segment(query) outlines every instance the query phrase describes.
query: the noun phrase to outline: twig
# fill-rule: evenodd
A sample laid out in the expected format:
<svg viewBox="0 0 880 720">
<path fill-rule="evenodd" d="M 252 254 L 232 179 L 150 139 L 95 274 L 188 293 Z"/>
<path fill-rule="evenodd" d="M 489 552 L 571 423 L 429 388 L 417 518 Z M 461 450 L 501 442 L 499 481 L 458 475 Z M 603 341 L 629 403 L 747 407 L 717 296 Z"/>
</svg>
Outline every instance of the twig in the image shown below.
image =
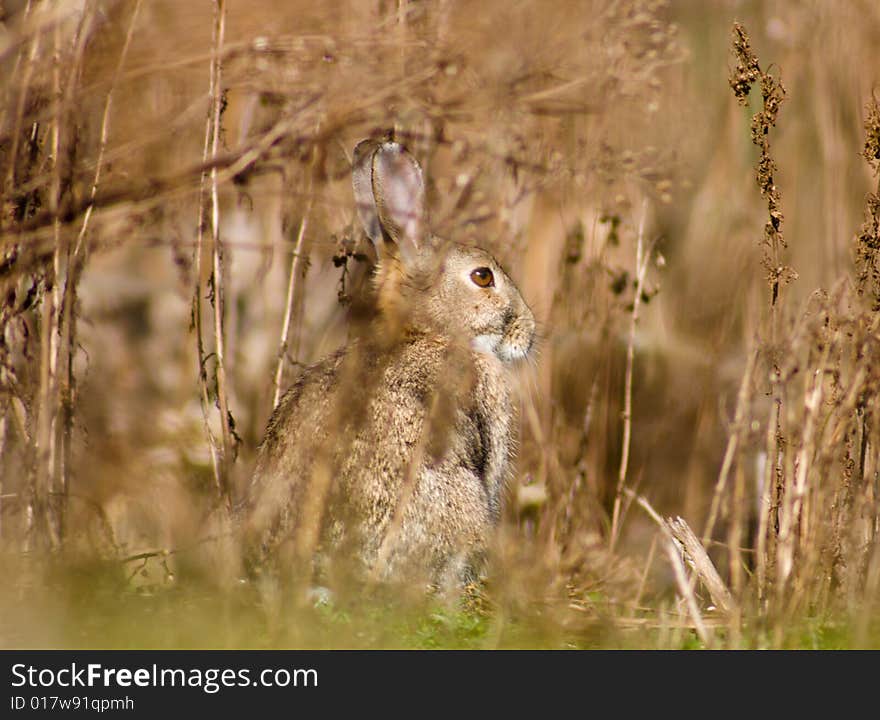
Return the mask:
<svg viewBox="0 0 880 720">
<path fill-rule="evenodd" d="M 213 101 L 215 89 L 216 56 L 217 44 L 215 36 L 214 51 L 210 68 L 210 84 L 209 91 L 212 103 L 209 109 L 206 125 L 201 177 L 198 201 L 198 221 L 196 245 L 194 256 L 195 289 L 193 300 L 193 321 L 196 337 L 199 376 L 200 402 L 206 435 L 208 440 L 216 489 L 219 497 L 224 499 L 225 489 L 222 466 L 216 440 L 210 426 L 210 406 L 208 389 L 206 364 L 208 358 L 205 351 L 202 311 L 202 259 L 205 224 L 205 188 L 209 172 L 214 168 L 208 167 L 208 160 L 212 146 L 214 127 L 214 106 Z M 215 24 L 214 34 L 218 29 Z"/>
<path fill-rule="evenodd" d="M 643 595 L 654 559 L 656 551 L 657 541 L 657 535 L 654 533 L 649 549 L 643 572 L 641 576 L 633 604 L 633 612 L 635 613 Z"/>
<path fill-rule="evenodd" d="M 87 232 L 94 205 L 87 207 L 72 253 L 70 243 L 65 237 L 64 246 L 66 257 L 66 271 L 60 301 L 60 330 L 63 334 L 60 350 L 66 354 L 66 365 L 60 397 L 62 419 L 60 437 L 61 443 L 60 492 L 62 514 L 66 504 L 69 491 L 69 473 L 73 426 L 73 408 L 75 388 L 74 363 L 76 354 L 75 346 L 77 316 L 74 311 L 78 284 L 85 260 L 83 256 L 84 246 L 83 241 Z M 131 42 L 142 0 L 137 0 L 133 10 L 125 40 L 105 103 L 102 119 L 100 139 L 94 177 L 90 192 L 90 199 L 94 200 L 100 180 L 104 154 L 109 134 L 109 120 L 113 97 Z M 65 103 L 68 108 L 73 104 L 73 81 L 68 86 Z M 86 34 L 82 25 L 78 34 L 83 38 Z M 55 287 L 62 286 L 59 280 Z M 60 226 L 56 219 L 56 227 Z"/>
<path fill-rule="evenodd" d="M 7 434 L 7 416 L 8 408 L 4 408 L 1 416 L 0 414 L 0 460 L 2 460 L 6 444 Z M 3 475 L 0 473 L 0 543 L 2 543 L 3 535 L 3 502 L 1 502 L 9 496 L 3 492 Z"/>
<path fill-rule="evenodd" d="M 79 257 L 92 213 L 95 207 L 94 203 L 100 181 L 103 162 L 109 135 L 110 121 L 114 92 L 118 86 L 128 53 L 141 6 L 142 0 L 136 0 L 123 46 L 106 98 L 102 118 L 99 145 L 95 167 L 95 172 L 89 195 L 90 203 L 86 209 L 80 230 L 78 234 L 74 254 L 74 258 Z"/>
<path fill-rule="evenodd" d="M 763 106 L 751 118 L 751 141 L 760 151 L 755 177 L 761 193 L 766 199 L 767 214 L 761 242 L 762 262 L 770 290 L 769 315 L 769 329 L 764 332 L 771 371 L 770 389 L 773 405 L 770 418 L 775 421 L 767 428 L 767 471 L 764 503 L 767 515 L 762 512 L 758 542 L 758 593 L 763 599 L 767 578 L 767 563 L 771 558 L 769 544 L 775 541 L 770 529 L 775 527 L 770 515 L 778 511 L 775 483 L 783 437 L 780 426 L 783 400 L 780 373 L 781 350 L 778 345 L 780 332 L 780 300 L 782 288 L 798 277 L 797 272 L 784 263 L 783 252 L 787 246 L 784 238 L 781 193 L 776 183 L 777 165 L 771 153 L 770 131 L 776 124 L 780 108 L 785 99 L 786 92 L 782 82 L 766 71 L 762 70 L 758 58 L 751 49 L 749 35 L 741 23 L 734 23 L 732 30 L 732 49 L 737 63 L 731 71 L 729 82 L 738 102 L 745 107 L 748 103 L 748 96 L 753 85 L 759 82 Z M 777 566 L 777 575 L 782 571 Z"/>
<path fill-rule="evenodd" d="M 49 177 L 48 208 L 52 218 L 51 233 L 52 240 L 51 269 L 45 270 L 42 299 L 40 370 L 37 406 L 37 426 L 34 438 L 35 463 L 32 492 L 33 500 L 32 516 L 46 533 L 51 548 L 57 548 L 63 540 L 70 466 L 70 429 L 72 425 L 71 399 L 72 395 L 72 309 L 75 280 L 71 279 L 71 249 L 68 233 L 62 231 L 61 207 L 71 171 L 66 160 L 74 147 L 73 126 L 68 122 L 84 54 L 92 8 L 87 5 L 82 9 L 72 45 L 72 67 L 61 68 L 64 60 L 61 23 L 53 25 L 52 86 L 52 123 L 50 129 L 51 173 Z M 65 353 L 68 359 L 69 374 L 62 389 L 60 371 Z M 66 76 L 66 87 L 61 81 Z"/>
<path fill-rule="evenodd" d="M 729 81 L 738 102 L 747 106 L 749 92 L 754 83 L 760 81 L 763 108 L 751 118 L 751 142 L 761 150 L 756 170 L 756 179 L 762 194 L 766 197 L 768 218 L 765 224 L 762 242 L 764 251 L 762 262 L 767 272 L 767 279 L 771 289 L 772 341 L 776 340 L 778 316 L 776 310 L 782 286 L 797 278 L 797 274 L 792 268 L 782 264 L 781 253 L 787 246 L 782 232 L 783 215 L 781 209 L 781 194 L 775 180 L 777 165 L 771 154 L 770 129 L 775 126 L 779 109 L 785 98 L 786 92 L 783 84 L 769 73 L 762 70 L 757 57 L 751 49 L 748 33 L 740 23 L 733 23 L 733 49 L 737 62 Z"/>
<path fill-rule="evenodd" d="M 682 550 L 687 562 L 697 574 L 709 593 L 715 606 L 723 612 L 728 613 L 732 611 L 735 605 L 732 595 L 721 578 L 703 545 L 683 518 L 677 517 L 665 520 L 670 532 Z"/>
<path fill-rule="evenodd" d="M 74 493 L 68 492 L 65 496 L 64 500 L 75 500 L 81 502 L 95 513 L 100 523 L 106 537 L 115 552 L 118 553 L 120 549 L 112 523 L 103 505 L 99 502 L 89 497 Z"/>
<path fill-rule="evenodd" d="M 219 227 L 219 207 L 218 172 L 215 166 L 211 171 L 212 239 L 213 247 L 213 301 L 216 360 L 217 396 L 221 418 L 222 453 L 220 465 L 220 484 L 221 496 L 228 510 L 232 510 L 232 497 L 228 474 L 233 457 L 233 447 L 228 400 L 228 389 L 226 372 L 224 327 L 225 295 L 223 276 L 223 249 Z M 211 155 L 216 158 L 219 148 L 221 115 L 224 107 L 221 78 L 222 68 L 221 54 L 225 31 L 225 0 L 215 0 L 215 11 L 214 58 L 212 62 L 212 136 Z"/>
<path fill-rule="evenodd" d="M 739 444 L 740 435 L 743 431 L 743 424 L 748 411 L 751 383 L 757 357 L 757 352 L 750 351 L 737 396 L 737 404 L 731 434 L 728 441 L 719 476 L 714 493 L 705 529 L 702 538 L 702 544 L 706 544 L 711 540 L 721 501 Z"/>
<path fill-rule="evenodd" d="M 200 164 L 160 177 L 150 177 L 126 183 L 120 182 L 111 187 L 99 190 L 93 195 L 81 200 L 73 198 L 66 204 L 62 224 L 80 224 L 81 218 L 89 209 L 108 212 L 120 209 L 127 213 L 147 211 L 179 195 L 191 194 L 194 180 L 203 178 L 214 169 L 222 171 L 218 178 L 221 185 L 245 171 L 257 171 L 253 166 L 257 161 L 265 159 L 284 136 L 291 132 L 293 125 L 288 119 L 282 119 L 244 148 L 233 152 L 219 153 L 213 158 L 206 150 Z M 48 209 L 34 214 L 16 225 L 15 233 L 0 233 L 0 249 L 23 238 L 33 244 L 45 239 L 47 231 L 51 229 L 58 218 Z M 28 182 L 17 186 L 22 192 L 42 186 L 42 176 L 36 176 Z M 290 140 L 304 143 L 319 142 L 322 137 L 303 135 Z M 276 172 L 275 167 L 265 166 L 263 171 Z M 206 144 L 210 150 L 210 135 Z"/>
<path fill-rule="evenodd" d="M 687 603 L 696 630 L 702 641 L 708 645 L 711 639 L 708 634 L 693 592 L 692 583 L 688 582 L 684 563 L 685 559 L 708 590 L 716 607 L 727 614 L 734 610 L 735 604 L 731 595 L 699 540 L 683 518 L 667 519 L 662 518 L 644 497 L 625 487 L 624 493 L 638 504 L 654 521 L 663 533 L 667 552 L 675 574 L 680 593 Z"/>
<path fill-rule="evenodd" d="M 768 563 L 771 558 L 771 551 L 770 542 L 776 535 L 770 533 L 775 524 L 773 521 L 775 488 L 777 477 L 778 428 L 781 400 L 777 400 L 775 390 L 768 420 L 765 442 L 765 470 L 762 482 L 763 486 L 761 497 L 756 548 L 757 567 L 756 571 L 759 601 L 763 601 L 766 597 L 768 570 Z"/>
<path fill-rule="evenodd" d="M 795 527 L 798 522 L 805 522 L 807 518 L 801 518 L 801 509 L 807 493 L 807 480 L 810 463 L 810 453 L 814 450 L 813 443 L 817 416 L 823 393 L 823 379 L 825 364 L 829 350 L 826 348 L 821 361 L 809 380 L 810 384 L 805 397 L 805 424 L 800 448 L 797 457 L 797 467 L 793 487 L 787 488 L 781 514 L 779 525 L 777 555 L 777 593 L 781 596 L 792 571 L 793 566 L 795 539 Z"/>
<path fill-rule="evenodd" d="M 296 287 L 296 279 L 300 272 L 300 268 L 303 262 L 303 241 L 307 227 L 308 219 L 311 209 L 311 197 L 310 197 L 300 223 L 296 241 L 291 258 L 290 272 L 286 299 L 285 314 L 283 322 L 281 339 L 279 345 L 278 358 L 274 380 L 273 410 L 277 407 L 281 399 L 283 370 L 287 357 L 289 333 L 295 304 Z"/>
<path fill-rule="evenodd" d="M 20 90 L 16 107 L 11 136 L 10 164 L 6 180 L 7 191 L 15 186 L 15 173 L 19 142 L 24 118 L 26 101 L 36 59 L 39 52 L 40 43 L 42 36 L 42 32 L 35 32 L 30 43 L 30 53 L 19 86 Z M 24 16 L 26 20 L 32 9 L 32 0 L 28 0 Z M 17 77 L 20 58 L 22 53 L 20 53 L 16 60 L 14 72 L 10 77 Z"/>
<path fill-rule="evenodd" d="M 55 429 L 57 381 L 58 323 L 60 300 L 61 255 L 60 226 L 58 218 L 61 190 L 60 159 L 62 111 L 61 94 L 61 46 L 60 29 L 57 25 L 53 34 L 52 100 L 55 111 L 50 133 L 52 168 L 49 196 L 50 211 L 56 219 L 53 225 L 53 246 L 51 270 L 44 279 L 40 328 L 40 363 L 36 431 L 34 439 L 35 464 L 32 486 L 32 511 L 35 524 L 31 529 L 44 534 L 51 549 L 57 549 L 61 540 L 49 496 L 56 490 L 55 483 L 56 436 Z M 14 157 L 9 180 L 14 178 Z"/>
<path fill-rule="evenodd" d="M 196 549 L 206 544 L 220 540 L 236 537 L 233 532 L 208 535 L 202 537 L 181 547 L 171 548 L 162 548 L 140 552 L 120 558 L 119 562 L 123 564 L 156 557 L 165 557 L 182 554 Z"/>
<path fill-rule="evenodd" d="M 67 233 L 62 235 L 59 214 L 62 199 L 61 172 L 62 125 L 66 118 L 67 103 L 62 101 L 61 74 L 61 24 L 56 24 L 53 29 L 54 41 L 53 68 L 53 100 L 56 110 L 52 125 L 52 176 L 50 192 L 50 209 L 55 217 L 54 227 L 51 325 L 44 330 L 50 334 L 48 402 L 52 404 L 40 410 L 49 411 L 48 453 L 42 457 L 46 458 L 48 476 L 47 491 L 59 497 L 57 512 L 49 505 L 48 518 L 53 525 L 53 543 L 60 543 L 63 537 L 63 514 L 64 494 L 67 483 L 63 473 L 67 470 L 59 467 L 59 440 L 64 443 L 58 428 L 59 376 L 59 364 L 61 348 L 61 320 L 64 308 L 62 292 L 68 281 L 70 248 Z M 68 82 L 68 87 L 75 82 L 75 74 Z"/>
<path fill-rule="evenodd" d="M 704 623 L 691 587 L 688 582 L 684 565 L 680 555 L 671 539 L 667 539 L 665 544 L 668 557 L 672 566 L 680 592 L 686 602 L 694 624 L 695 629 L 700 639 L 706 646 L 710 645 L 711 640 Z"/>
<path fill-rule="evenodd" d="M 646 273 L 652 250 L 651 246 L 645 253 L 644 244 L 644 233 L 647 211 L 647 199 L 642 203 L 642 210 L 637 239 L 635 294 L 630 322 L 630 330 L 627 348 L 623 420 L 623 437 L 618 479 L 613 509 L 610 542 L 610 548 L 612 552 L 618 539 L 622 496 L 625 486 L 628 468 L 631 439 L 632 415 L 632 388 L 636 329 L 639 317 L 639 312 Z"/>
<path fill-rule="evenodd" d="M 38 533 L 42 531 L 52 547 L 57 547 L 59 540 L 50 516 L 49 499 L 51 476 L 51 452 L 50 447 L 52 423 L 51 411 L 52 405 L 52 381 L 50 355 L 51 351 L 52 319 L 54 315 L 50 293 L 45 293 L 42 302 L 40 348 L 39 403 L 37 411 L 37 427 L 34 440 L 35 465 L 31 491 L 32 498 L 30 512 L 32 524 L 30 530 Z"/>
</svg>

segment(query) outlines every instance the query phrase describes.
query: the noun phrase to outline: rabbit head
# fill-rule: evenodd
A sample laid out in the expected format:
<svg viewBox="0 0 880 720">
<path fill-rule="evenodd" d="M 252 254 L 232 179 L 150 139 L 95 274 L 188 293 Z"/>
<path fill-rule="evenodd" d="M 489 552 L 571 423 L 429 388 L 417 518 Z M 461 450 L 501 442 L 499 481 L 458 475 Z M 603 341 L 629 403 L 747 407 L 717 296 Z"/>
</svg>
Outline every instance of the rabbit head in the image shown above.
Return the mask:
<svg viewBox="0 0 880 720">
<path fill-rule="evenodd" d="M 352 180 L 359 218 L 379 257 L 376 279 L 378 303 L 386 328 L 404 332 L 408 329 L 438 332 L 468 341 L 474 349 L 508 363 L 526 357 L 535 341 L 535 319 L 515 285 L 492 255 L 483 249 L 445 241 L 430 233 L 425 205 L 425 187 L 421 168 L 415 159 L 398 143 L 365 140 L 355 148 Z"/>
</svg>

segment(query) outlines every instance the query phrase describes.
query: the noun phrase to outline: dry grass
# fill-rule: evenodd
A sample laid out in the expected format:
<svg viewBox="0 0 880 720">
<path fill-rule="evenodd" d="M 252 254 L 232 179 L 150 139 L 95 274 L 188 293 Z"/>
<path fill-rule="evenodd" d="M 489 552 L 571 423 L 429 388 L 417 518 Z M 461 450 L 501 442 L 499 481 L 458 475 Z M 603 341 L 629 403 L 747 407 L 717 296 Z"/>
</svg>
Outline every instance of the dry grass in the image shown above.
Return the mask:
<svg viewBox="0 0 880 720">
<path fill-rule="evenodd" d="M 564 2 L 335 2 L 331 3 L 9 0 L 0 4 L 0 558 L 6 580 L 0 594 L 0 646 L 442 646 L 727 647 L 876 646 L 880 555 L 880 423 L 875 409 L 880 380 L 880 200 L 880 118 L 873 69 L 880 28 L 877 3 L 816 0 L 796 4 L 637 0 Z M 283 584 L 239 585 L 228 512 L 245 487 L 269 412 L 302 367 L 345 342 L 349 317 L 365 312 L 370 249 L 358 229 L 349 181 L 351 149 L 364 136 L 393 133 L 426 165 L 433 222 L 439 234 L 489 246 L 516 279 L 542 324 L 538 363 L 519 370 L 521 442 L 490 577 L 462 609 L 388 611 L 388 599 L 293 608 Z"/>
</svg>

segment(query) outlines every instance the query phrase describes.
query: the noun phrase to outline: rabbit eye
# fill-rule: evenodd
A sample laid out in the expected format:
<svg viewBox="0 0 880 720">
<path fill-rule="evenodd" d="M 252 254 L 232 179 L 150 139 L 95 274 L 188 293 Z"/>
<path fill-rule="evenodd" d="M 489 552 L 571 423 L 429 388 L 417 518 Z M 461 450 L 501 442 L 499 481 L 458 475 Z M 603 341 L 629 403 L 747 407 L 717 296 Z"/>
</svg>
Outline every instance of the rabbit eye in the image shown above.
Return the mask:
<svg viewBox="0 0 880 720">
<path fill-rule="evenodd" d="M 484 288 L 492 287 L 495 285 L 494 280 L 494 276 L 491 270 L 486 267 L 480 267 L 472 271 L 470 275 L 471 280 L 478 286 Z"/>
</svg>

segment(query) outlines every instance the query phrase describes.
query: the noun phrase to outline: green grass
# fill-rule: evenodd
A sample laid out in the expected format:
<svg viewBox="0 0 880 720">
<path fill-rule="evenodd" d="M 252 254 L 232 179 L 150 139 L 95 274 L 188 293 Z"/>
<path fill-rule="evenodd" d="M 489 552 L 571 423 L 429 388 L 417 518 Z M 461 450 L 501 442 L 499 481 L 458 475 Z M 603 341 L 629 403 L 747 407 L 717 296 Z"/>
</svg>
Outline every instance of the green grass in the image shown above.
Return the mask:
<svg viewBox="0 0 880 720">
<path fill-rule="evenodd" d="M 184 569 L 170 582 L 161 582 L 161 572 L 131 579 L 131 571 L 122 572 L 118 563 L 105 560 L 85 562 L 59 558 L 49 561 L 0 555 L 0 574 L 13 580 L 0 587 L 0 648 L 151 649 L 370 649 L 704 649 L 703 643 L 672 609 L 670 596 L 657 597 L 644 607 L 660 608 L 656 614 L 646 610 L 636 616 L 601 591 L 593 590 L 581 603 L 521 601 L 494 597 L 491 586 L 458 602 L 427 601 L 414 603 L 382 590 L 335 595 L 298 604 L 289 588 L 269 593 L 253 582 L 239 582 L 225 588 Z M 880 622 L 857 625 L 844 612 L 804 614 L 783 623 L 783 637 L 773 636 L 773 624 L 756 623 L 754 613 L 748 613 L 736 639 L 724 624 L 714 630 L 713 647 L 831 650 L 880 646 Z M 663 627 L 659 617 L 678 618 L 673 625 Z"/>
</svg>

